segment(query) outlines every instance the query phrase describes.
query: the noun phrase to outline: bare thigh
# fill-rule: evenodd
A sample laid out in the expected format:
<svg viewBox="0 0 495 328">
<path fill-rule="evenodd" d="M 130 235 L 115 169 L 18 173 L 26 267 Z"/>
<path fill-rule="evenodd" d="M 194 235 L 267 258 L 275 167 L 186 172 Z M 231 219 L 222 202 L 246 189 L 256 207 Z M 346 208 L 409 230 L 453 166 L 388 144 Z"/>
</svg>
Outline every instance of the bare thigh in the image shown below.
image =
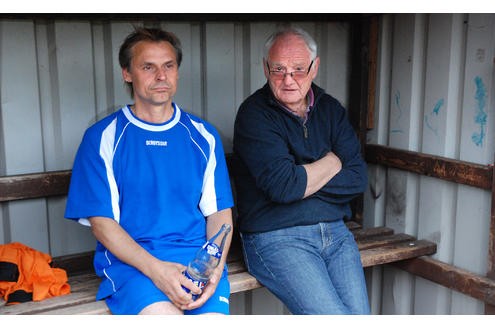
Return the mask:
<svg viewBox="0 0 495 328">
<path fill-rule="evenodd" d="M 184 313 L 170 302 L 157 302 L 149 305 L 139 312 L 140 315 L 181 315 Z"/>
<path fill-rule="evenodd" d="M 139 314 L 140 315 L 181 315 L 184 313 L 172 304 L 173 303 L 167 302 L 156 302 L 145 307 Z M 204 315 L 223 315 L 222 313 L 210 312 L 208 313 L 201 314 Z"/>
</svg>

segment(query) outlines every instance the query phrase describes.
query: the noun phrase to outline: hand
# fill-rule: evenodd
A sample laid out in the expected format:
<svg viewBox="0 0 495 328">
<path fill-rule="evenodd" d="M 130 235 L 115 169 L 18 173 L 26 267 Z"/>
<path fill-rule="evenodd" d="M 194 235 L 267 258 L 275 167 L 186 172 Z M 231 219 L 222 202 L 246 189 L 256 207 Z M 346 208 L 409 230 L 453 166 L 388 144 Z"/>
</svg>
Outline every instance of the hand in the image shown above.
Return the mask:
<svg viewBox="0 0 495 328">
<path fill-rule="evenodd" d="M 219 265 L 213 272 L 208 282 L 200 295 L 194 302 L 184 305 L 179 309 L 183 310 L 190 310 L 201 307 L 215 292 L 218 284 L 222 276 L 224 267 L 223 265 Z"/>
<path fill-rule="evenodd" d="M 158 261 L 154 266 L 153 275 L 150 277 L 155 285 L 166 294 L 170 300 L 177 308 L 181 309 L 185 306 L 193 302 L 192 299 L 192 295 L 186 292 L 182 287 L 183 286 L 189 289 L 193 293 L 201 294 L 201 289 L 196 286 L 182 274 L 187 267 L 179 263 L 167 262 L 158 260 Z"/>
</svg>

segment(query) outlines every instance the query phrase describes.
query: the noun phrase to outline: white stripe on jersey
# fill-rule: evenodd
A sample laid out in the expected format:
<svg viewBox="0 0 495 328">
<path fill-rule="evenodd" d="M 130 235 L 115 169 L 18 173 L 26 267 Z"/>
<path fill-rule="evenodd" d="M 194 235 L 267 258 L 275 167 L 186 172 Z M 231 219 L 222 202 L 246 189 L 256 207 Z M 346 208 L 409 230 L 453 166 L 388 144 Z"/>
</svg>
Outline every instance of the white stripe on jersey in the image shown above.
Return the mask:
<svg viewBox="0 0 495 328">
<path fill-rule="evenodd" d="M 204 216 L 206 217 L 218 211 L 217 205 L 217 201 L 215 185 L 215 171 L 217 163 L 215 154 L 215 150 L 216 144 L 214 136 L 205 129 L 204 124 L 196 122 L 192 120 L 191 121 L 192 124 L 207 141 L 210 146 L 209 160 L 208 160 L 204 176 L 202 190 L 202 196 L 200 201 L 199 206 Z"/>
<path fill-rule="evenodd" d="M 106 169 L 106 172 L 111 194 L 112 210 L 114 215 L 114 219 L 119 223 L 120 219 L 119 194 L 114 174 L 113 167 L 113 160 L 115 149 L 115 138 L 117 118 L 115 118 L 105 129 L 102 134 L 100 146 L 100 155 L 104 161 Z M 125 129 L 124 127 L 122 134 L 124 133 Z M 120 135 L 119 138 L 120 141 Z"/>
</svg>

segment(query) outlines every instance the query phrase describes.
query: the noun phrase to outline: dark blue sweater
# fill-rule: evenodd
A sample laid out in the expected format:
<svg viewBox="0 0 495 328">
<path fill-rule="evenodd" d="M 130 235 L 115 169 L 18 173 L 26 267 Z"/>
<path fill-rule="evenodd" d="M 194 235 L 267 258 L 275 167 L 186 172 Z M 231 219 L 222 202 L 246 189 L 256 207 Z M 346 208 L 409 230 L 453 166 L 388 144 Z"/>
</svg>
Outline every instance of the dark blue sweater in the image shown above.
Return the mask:
<svg viewBox="0 0 495 328">
<path fill-rule="evenodd" d="M 364 191 L 367 185 L 367 170 L 355 132 L 349 122 L 345 110 L 337 100 L 324 92 L 324 90 L 313 84 L 314 104 L 311 108 L 306 122 L 281 107 L 266 84 L 263 88 L 259 89 L 242 103 L 237 114 L 234 129 L 234 155 L 238 161 L 235 177 L 237 194 L 238 226 L 241 232 L 259 232 L 300 225 L 308 225 L 320 222 L 343 219 L 351 215 L 349 203 L 352 199 Z M 303 199 L 307 181 L 307 174 L 302 165 L 313 162 L 321 158 L 329 151 L 334 152 L 342 161 L 342 170 L 321 189 L 309 197 Z"/>
</svg>

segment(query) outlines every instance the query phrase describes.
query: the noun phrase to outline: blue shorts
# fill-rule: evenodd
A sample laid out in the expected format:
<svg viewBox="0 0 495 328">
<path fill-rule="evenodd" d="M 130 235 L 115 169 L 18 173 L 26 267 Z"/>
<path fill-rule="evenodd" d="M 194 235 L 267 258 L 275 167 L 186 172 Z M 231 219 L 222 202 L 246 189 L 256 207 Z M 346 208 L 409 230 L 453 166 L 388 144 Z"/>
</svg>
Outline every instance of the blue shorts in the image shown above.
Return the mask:
<svg viewBox="0 0 495 328">
<path fill-rule="evenodd" d="M 128 280 L 114 293 L 105 299 L 108 306 L 112 314 L 132 315 L 137 314 L 147 306 L 157 302 L 167 301 L 170 302 L 170 299 L 159 289 L 155 285 L 148 277 L 139 272 L 133 278 Z M 215 292 L 204 305 L 197 309 L 184 311 L 184 314 L 188 315 L 208 313 L 219 313 L 229 315 L 229 309 L 230 284 L 227 277 L 227 270 L 225 269 Z"/>
</svg>

